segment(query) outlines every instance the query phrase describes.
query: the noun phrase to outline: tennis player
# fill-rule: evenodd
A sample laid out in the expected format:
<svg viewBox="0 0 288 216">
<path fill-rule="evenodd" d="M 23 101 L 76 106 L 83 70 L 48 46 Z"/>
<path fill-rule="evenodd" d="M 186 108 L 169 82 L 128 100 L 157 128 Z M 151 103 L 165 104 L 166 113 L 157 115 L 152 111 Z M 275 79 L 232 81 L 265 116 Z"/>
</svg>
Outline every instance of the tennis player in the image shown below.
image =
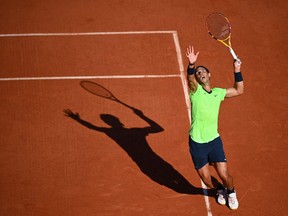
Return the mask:
<svg viewBox="0 0 288 216">
<path fill-rule="evenodd" d="M 198 51 L 195 55 L 193 46 L 189 46 L 187 49 L 186 55 L 189 61 L 189 65 L 187 71 L 190 90 L 191 112 L 191 126 L 189 134 L 189 145 L 190 151 L 195 168 L 202 180 L 208 188 L 214 188 L 217 190 L 217 194 L 216 198 L 218 203 L 225 206 L 227 202 L 230 209 L 234 210 L 238 208 L 239 204 L 237 199 L 232 176 L 228 173 L 227 163 L 223 146 L 218 130 L 218 116 L 221 102 L 226 98 L 234 97 L 243 94 L 244 90 L 244 85 L 241 73 L 241 61 L 237 59 L 234 63 L 234 74 L 235 82 L 233 87 L 225 89 L 223 88 L 211 88 L 210 78 L 211 74 L 207 68 L 203 66 L 195 66 L 199 53 Z M 212 182 L 209 168 L 209 164 L 214 166 L 223 184 Z"/>
</svg>

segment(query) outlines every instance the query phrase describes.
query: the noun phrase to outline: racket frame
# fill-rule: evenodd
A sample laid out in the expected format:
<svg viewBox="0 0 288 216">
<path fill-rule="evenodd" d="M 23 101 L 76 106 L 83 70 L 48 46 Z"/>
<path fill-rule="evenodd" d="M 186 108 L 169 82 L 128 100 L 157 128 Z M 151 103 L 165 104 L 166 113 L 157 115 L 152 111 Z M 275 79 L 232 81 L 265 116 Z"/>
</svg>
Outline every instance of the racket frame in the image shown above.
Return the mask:
<svg viewBox="0 0 288 216">
<path fill-rule="evenodd" d="M 238 58 L 234 51 L 232 47 L 231 40 L 231 26 L 229 21 L 227 17 L 221 13 L 217 12 L 213 12 L 215 13 L 212 13 L 207 16 L 205 24 L 206 24 L 206 28 L 210 36 L 227 47 L 229 50 L 231 54 L 234 59 L 235 60 L 239 59 Z M 221 16 L 226 19 L 229 29 L 229 34 L 227 38 L 226 36 L 226 38 L 222 40 L 215 37 L 209 30 L 207 22 L 208 18 L 212 15 L 214 15 L 217 14 Z"/>
<path fill-rule="evenodd" d="M 101 85 L 97 83 L 91 81 L 85 80 L 84 80 L 80 82 L 80 86 L 87 91 L 97 96 L 114 101 L 119 103 L 131 109 L 135 109 L 133 107 L 121 101 L 115 96 L 113 95 L 111 91 L 108 90 L 108 89 Z M 99 94 L 95 91 L 94 91 L 89 87 L 93 87 L 96 86 L 100 89 L 105 91 L 104 92 L 108 94 L 109 95 L 103 94 Z"/>
</svg>

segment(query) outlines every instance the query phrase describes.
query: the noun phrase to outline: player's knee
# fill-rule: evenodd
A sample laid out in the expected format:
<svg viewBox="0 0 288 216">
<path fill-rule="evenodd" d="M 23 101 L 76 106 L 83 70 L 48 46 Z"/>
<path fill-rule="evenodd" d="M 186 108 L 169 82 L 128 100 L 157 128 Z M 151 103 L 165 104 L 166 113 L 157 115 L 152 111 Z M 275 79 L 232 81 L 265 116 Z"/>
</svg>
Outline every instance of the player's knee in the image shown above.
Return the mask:
<svg viewBox="0 0 288 216">
<path fill-rule="evenodd" d="M 212 179 L 211 181 L 211 176 L 209 175 L 204 175 L 206 176 L 201 176 L 201 178 L 204 184 L 209 188 L 213 188 Z"/>
<path fill-rule="evenodd" d="M 224 182 L 229 182 L 233 180 L 232 176 L 231 176 L 227 173 L 228 174 L 220 175 L 221 180 Z"/>
</svg>

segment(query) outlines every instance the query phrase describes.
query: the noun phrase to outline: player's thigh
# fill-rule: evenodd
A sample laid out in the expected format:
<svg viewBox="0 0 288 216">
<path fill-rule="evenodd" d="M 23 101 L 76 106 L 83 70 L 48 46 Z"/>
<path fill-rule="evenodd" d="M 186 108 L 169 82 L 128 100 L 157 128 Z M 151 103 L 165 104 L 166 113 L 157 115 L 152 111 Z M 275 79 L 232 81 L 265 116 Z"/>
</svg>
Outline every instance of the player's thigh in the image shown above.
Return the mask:
<svg viewBox="0 0 288 216">
<path fill-rule="evenodd" d="M 211 178 L 209 167 L 209 164 L 208 163 L 204 165 L 204 166 L 197 170 L 198 173 L 200 177 L 204 180 L 204 179 L 206 180 L 210 180 Z"/>
</svg>

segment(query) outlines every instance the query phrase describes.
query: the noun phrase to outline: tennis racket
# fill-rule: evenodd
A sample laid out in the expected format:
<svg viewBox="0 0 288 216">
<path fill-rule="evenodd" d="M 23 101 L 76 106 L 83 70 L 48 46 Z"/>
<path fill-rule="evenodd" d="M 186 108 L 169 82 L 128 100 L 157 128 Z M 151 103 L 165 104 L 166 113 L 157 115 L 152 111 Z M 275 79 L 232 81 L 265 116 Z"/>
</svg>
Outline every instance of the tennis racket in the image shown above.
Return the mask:
<svg viewBox="0 0 288 216">
<path fill-rule="evenodd" d="M 229 21 L 227 17 L 220 13 L 216 12 L 207 16 L 206 21 L 206 27 L 210 36 L 218 41 L 227 47 L 228 47 L 230 52 L 234 59 L 240 61 L 232 48 L 231 41 L 231 26 Z"/>
<path fill-rule="evenodd" d="M 121 101 L 117 98 L 107 89 L 101 85 L 93 82 L 91 81 L 81 81 L 80 84 L 82 88 L 91 93 L 97 96 L 104 98 L 109 99 L 113 101 L 117 102 L 129 108 L 134 110 L 135 108 L 132 107 L 128 105 Z"/>
</svg>

